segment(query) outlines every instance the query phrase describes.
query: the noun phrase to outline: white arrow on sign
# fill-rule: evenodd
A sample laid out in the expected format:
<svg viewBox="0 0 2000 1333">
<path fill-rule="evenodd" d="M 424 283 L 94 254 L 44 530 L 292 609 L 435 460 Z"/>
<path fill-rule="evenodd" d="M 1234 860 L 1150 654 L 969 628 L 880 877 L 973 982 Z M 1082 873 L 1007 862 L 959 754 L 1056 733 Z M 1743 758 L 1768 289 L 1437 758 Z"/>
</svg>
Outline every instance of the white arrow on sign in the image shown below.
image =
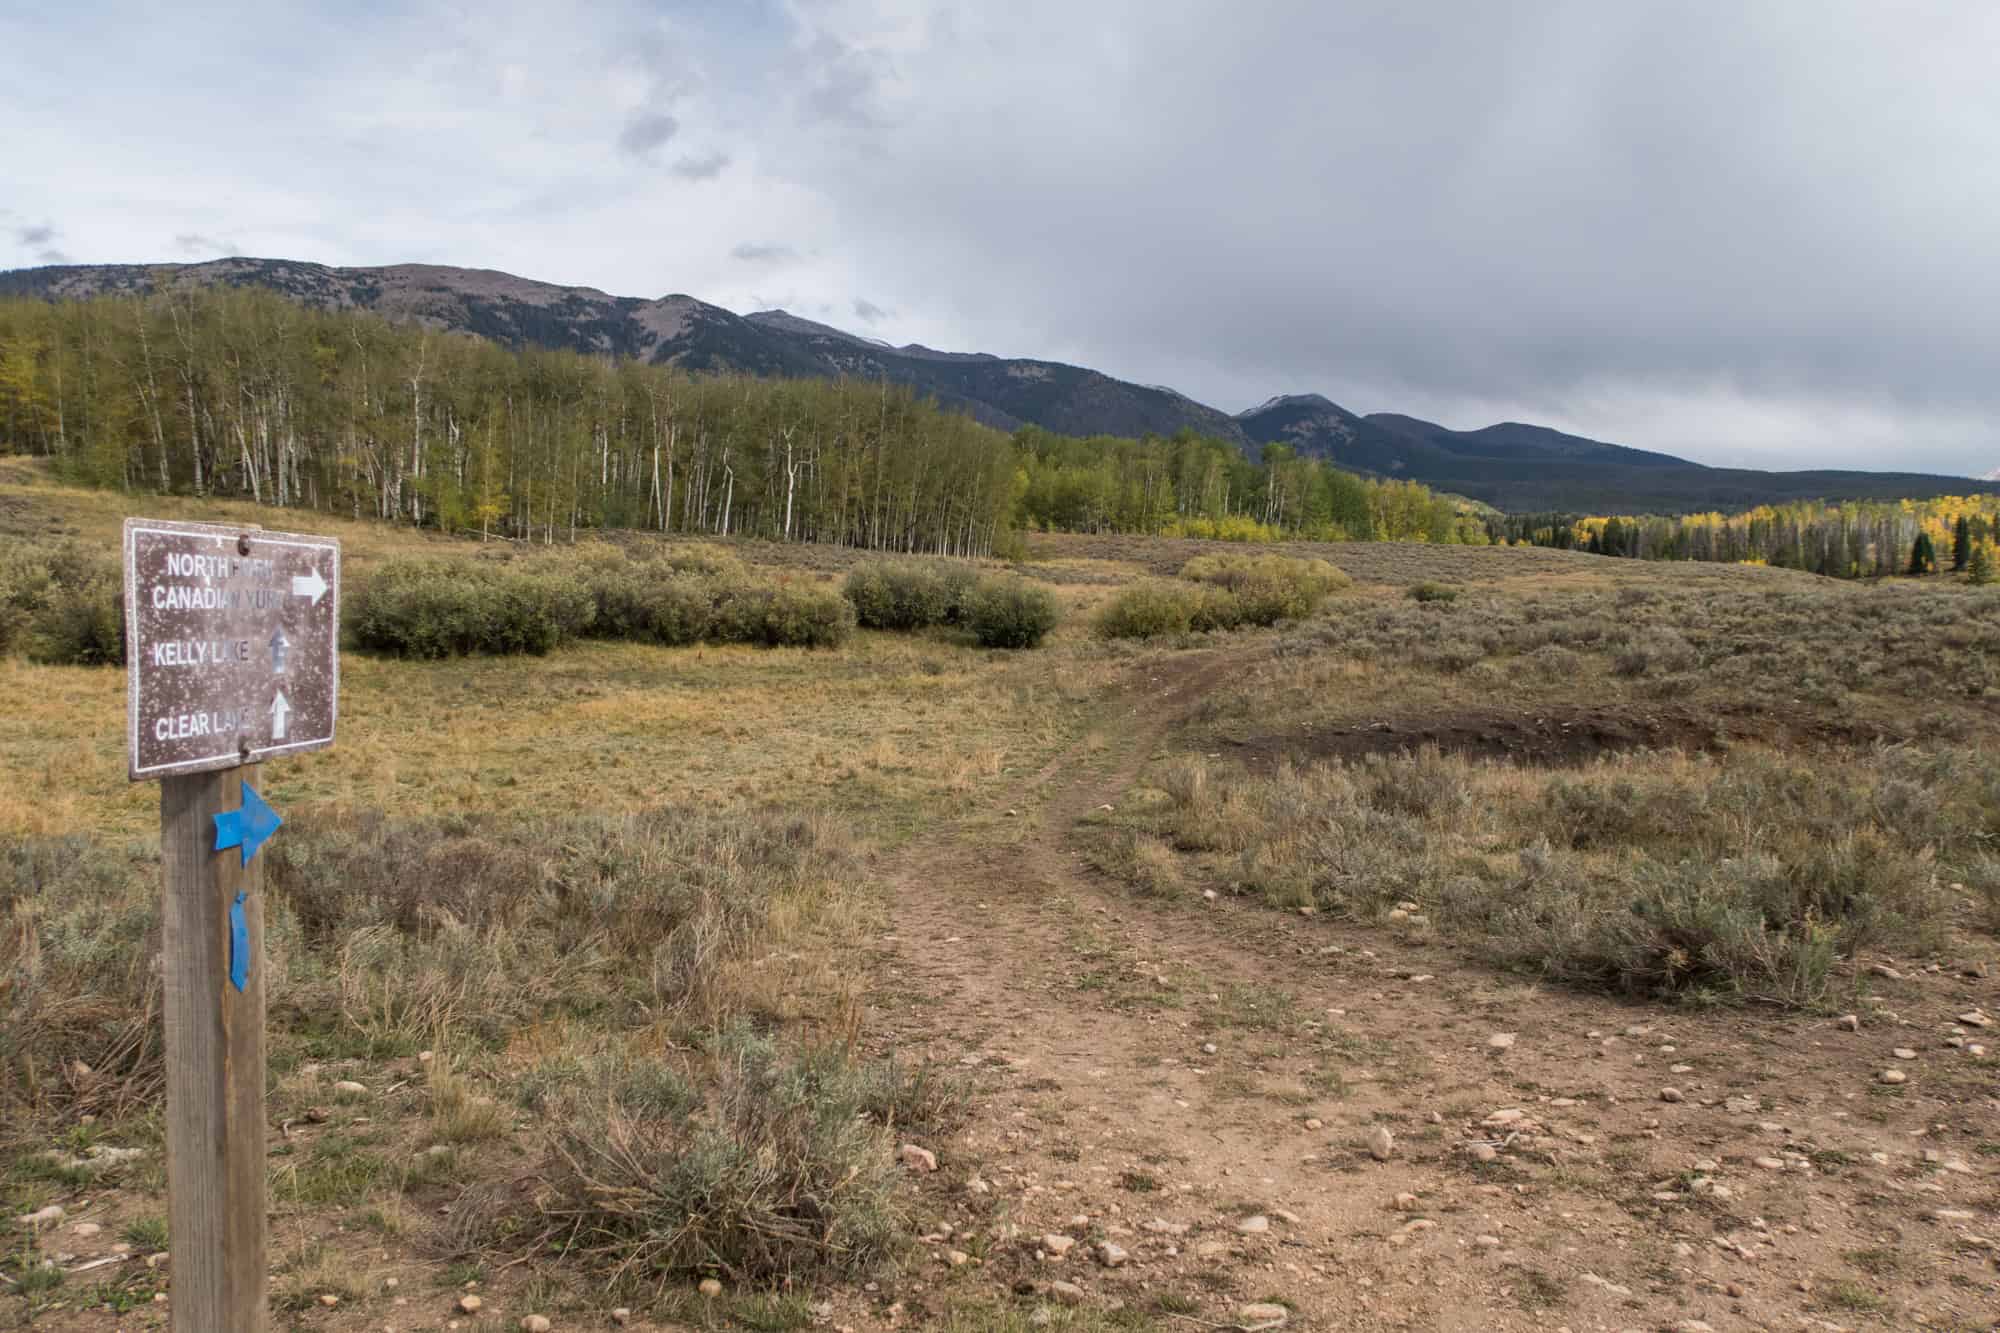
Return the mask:
<svg viewBox="0 0 2000 1333">
<path fill-rule="evenodd" d="M 309 597 L 312 604 L 316 606 L 329 586 L 315 567 L 305 576 L 293 575 L 291 581 L 292 595 Z"/>
<path fill-rule="evenodd" d="M 278 691 L 270 707 L 271 721 L 271 737 L 274 741 L 286 739 L 287 731 L 287 720 L 292 708 L 283 693 Z"/>
</svg>

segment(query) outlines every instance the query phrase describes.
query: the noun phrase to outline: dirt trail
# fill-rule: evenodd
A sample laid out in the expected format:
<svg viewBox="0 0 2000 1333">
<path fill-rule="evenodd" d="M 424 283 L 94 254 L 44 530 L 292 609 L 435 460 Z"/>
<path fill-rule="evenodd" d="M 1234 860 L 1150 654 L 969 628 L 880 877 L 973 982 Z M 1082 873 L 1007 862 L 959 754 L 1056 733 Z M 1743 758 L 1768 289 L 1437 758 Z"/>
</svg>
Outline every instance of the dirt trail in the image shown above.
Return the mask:
<svg viewBox="0 0 2000 1333">
<path fill-rule="evenodd" d="M 1288 1327 L 1372 1329 L 1663 1329 L 1696 1319 L 1713 1328 L 1994 1327 L 2000 1121 L 1992 1065 L 1942 1043 L 1954 1015 L 1979 1004 L 1997 1010 L 1994 982 L 1939 973 L 1885 983 L 1894 1011 L 1848 1033 L 1827 1019 L 1673 1011 L 1539 989 L 1464 962 L 1423 936 L 1284 916 L 1250 905 L 1146 901 L 1094 873 L 1078 850 L 1077 822 L 1120 797 L 1203 694 L 1244 663 L 1238 654 L 1197 653 L 1148 664 L 1085 740 L 979 815 L 918 840 L 883 867 L 892 923 L 879 948 L 872 1041 L 962 1066 L 977 1082 L 971 1125 L 936 1149 L 941 1170 L 922 1180 L 939 1262 L 839 1317 L 857 1325 L 922 1325 L 947 1285 L 980 1284 L 1030 1310 L 1060 1281 L 1081 1285 L 1085 1304 L 1154 1311 L 1163 1326 L 1232 1326 L 1243 1303 L 1278 1299 L 1294 1309 Z M 1060 1260 L 1033 1241 L 1060 1231 L 1076 1243 Z M 1386 1162 L 1367 1147 L 1378 1128 L 1396 1140 Z M 1102 1239 L 1127 1255 L 1110 1267 L 1092 1253 Z M 1909 1071 L 1904 1088 L 1875 1081 L 1889 1065 Z M 953 1247 L 975 1256 L 961 1269 L 944 1263 Z"/>
</svg>

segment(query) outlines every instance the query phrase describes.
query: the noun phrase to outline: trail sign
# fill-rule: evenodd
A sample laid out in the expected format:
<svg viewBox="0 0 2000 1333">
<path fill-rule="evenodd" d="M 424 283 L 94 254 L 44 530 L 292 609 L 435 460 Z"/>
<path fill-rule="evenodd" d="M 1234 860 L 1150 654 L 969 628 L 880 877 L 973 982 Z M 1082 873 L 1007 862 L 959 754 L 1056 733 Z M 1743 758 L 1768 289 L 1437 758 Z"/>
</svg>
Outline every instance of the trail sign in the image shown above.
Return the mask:
<svg viewBox="0 0 2000 1333">
<path fill-rule="evenodd" d="M 171 1312 L 173 1333 L 264 1333 L 266 1327 L 265 1003 L 260 849 L 283 821 L 240 774 L 220 771 L 332 744 L 337 711 L 340 548 L 334 539 L 217 525 L 126 519 L 123 551 L 127 651 L 129 776 L 161 780 L 162 937 L 169 1210 L 175 1257 Z"/>
<path fill-rule="evenodd" d="M 134 781 L 229 767 L 331 745 L 337 716 L 340 547 L 336 539 L 218 525 L 127 519 L 124 526 L 128 693 L 129 775 Z"/>
</svg>

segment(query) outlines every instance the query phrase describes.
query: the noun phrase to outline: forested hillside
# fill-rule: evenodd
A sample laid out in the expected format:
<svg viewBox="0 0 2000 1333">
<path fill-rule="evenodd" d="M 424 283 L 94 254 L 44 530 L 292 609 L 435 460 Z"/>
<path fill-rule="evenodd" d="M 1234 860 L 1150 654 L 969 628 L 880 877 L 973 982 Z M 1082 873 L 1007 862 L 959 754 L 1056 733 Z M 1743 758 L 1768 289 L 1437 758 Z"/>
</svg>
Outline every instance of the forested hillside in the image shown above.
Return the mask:
<svg viewBox="0 0 2000 1333">
<path fill-rule="evenodd" d="M 1414 483 L 1368 481 L 1275 445 L 1254 463 L 1230 440 L 1182 432 L 1169 439 L 1070 438 L 1027 427 L 1014 438 L 881 381 L 713 376 L 608 356 L 501 346 L 483 339 L 389 322 L 366 311 L 307 308 L 260 289 L 212 288 L 56 302 L 0 299 L 0 446 L 50 458 L 65 476 L 91 484 L 161 492 L 247 496 L 259 502 L 548 542 L 602 526 L 830 542 L 887 550 L 983 555 L 1013 526 L 1262 539 L 1282 535 L 1485 542 L 1485 522 Z"/>
<path fill-rule="evenodd" d="M 610 355 L 707 373 L 856 379 L 898 385 L 1004 431 L 1029 423 L 1069 433 L 1170 434 L 1184 427 L 1245 442 L 1232 417 L 1166 389 L 1121 381 L 1088 368 L 1044 360 L 937 351 L 917 345 L 896 347 L 774 310 L 744 316 L 680 293 L 652 299 L 610 295 L 593 288 L 552 284 L 494 271 L 420 263 L 348 269 L 292 260 L 236 257 L 197 264 L 54 266 L 0 273 L 0 295 L 74 300 L 106 295 L 148 295 L 216 288 L 254 288 L 274 291 L 313 309 L 366 311 L 436 330 L 474 333 L 514 348 L 533 347 Z"/>
<path fill-rule="evenodd" d="M 1013 457 L 1007 436 L 914 399 L 909 391 L 853 382 L 706 377 L 664 367 L 536 349 L 513 351 L 480 339 L 392 325 L 370 314 L 306 309 L 264 291 L 219 289 L 49 304 L 33 300 L 0 301 L 0 439 L 14 450 L 51 456 L 65 475 L 93 484 L 172 492 L 244 495 L 268 503 L 551 541 L 583 527 L 623 527 L 836 542 L 889 551 L 988 552 L 1011 516 Z"/>
<path fill-rule="evenodd" d="M 2000 496 L 1976 494 L 1916 500 L 1827 504 L 1815 502 L 1759 507 L 1735 514 L 1710 513 L 1630 518 L 1560 514 L 1509 515 L 1493 524 L 1496 536 L 1516 542 L 1630 558 L 1763 564 L 1805 570 L 1833 577 L 1870 577 L 1971 568 L 1981 547 L 1988 547 L 1988 559 L 2000 559 L 1990 548 L 2000 530 Z"/>
</svg>

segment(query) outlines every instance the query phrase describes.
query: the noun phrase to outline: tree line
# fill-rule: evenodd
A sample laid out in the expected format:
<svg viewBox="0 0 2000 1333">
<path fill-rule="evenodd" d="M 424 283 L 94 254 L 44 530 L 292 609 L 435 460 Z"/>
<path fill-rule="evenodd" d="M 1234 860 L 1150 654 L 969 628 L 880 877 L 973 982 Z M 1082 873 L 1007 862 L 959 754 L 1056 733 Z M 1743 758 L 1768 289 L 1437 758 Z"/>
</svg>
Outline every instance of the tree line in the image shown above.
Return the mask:
<svg viewBox="0 0 2000 1333">
<path fill-rule="evenodd" d="M 1492 538 L 1485 519 L 1465 505 L 1410 481 L 1367 479 L 1276 443 L 1266 444 L 1255 461 L 1230 441 L 1183 430 L 1170 438 L 1064 437 L 1031 426 L 1015 433 L 1020 497 L 1016 511 L 1023 526 L 1055 530 L 1271 540 L 1282 536 L 1318 540 L 1373 540 L 1487 544 Z"/>
<path fill-rule="evenodd" d="M 1880 502 L 1810 502 L 1758 507 L 1736 514 L 1709 513 L 1628 518 L 1549 514 L 1504 515 L 1492 520 L 1495 537 L 1502 540 L 1637 559 L 1717 561 L 1794 568 L 1843 579 L 1972 570 L 1977 560 L 1993 558 L 1992 546 L 2000 536 L 2000 496 L 1972 495 Z"/>
<path fill-rule="evenodd" d="M 466 335 L 395 324 L 369 313 L 308 308 L 257 288 L 171 290 L 77 301 L 0 300 L 0 448 L 49 457 L 69 480 L 130 490 L 209 495 L 549 543 L 598 527 L 825 542 L 905 553 L 989 555 L 1015 527 L 1262 539 L 1286 536 L 1485 542 L 1486 522 L 1416 483 L 1369 481 L 1272 444 L 1254 461 L 1232 442 L 1184 432 L 1171 439 L 1067 438 L 1029 427 L 1010 437 L 881 382 L 694 375 L 669 367 L 554 350 L 512 349 Z"/>
<path fill-rule="evenodd" d="M 267 503 L 552 543 L 600 526 L 836 543 L 894 552 L 988 553 L 1012 517 L 1014 460 L 1008 437 L 886 386 L 851 382 L 694 376 L 666 367 L 546 350 L 511 350 L 470 336 L 391 324 L 371 314 L 303 308 L 271 292 L 210 288 L 72 302 L 0 301 L 0 444 L 53 459 L 64 476 L 86 484 L 177 493 L 240 496 Z"/>
</svg>

